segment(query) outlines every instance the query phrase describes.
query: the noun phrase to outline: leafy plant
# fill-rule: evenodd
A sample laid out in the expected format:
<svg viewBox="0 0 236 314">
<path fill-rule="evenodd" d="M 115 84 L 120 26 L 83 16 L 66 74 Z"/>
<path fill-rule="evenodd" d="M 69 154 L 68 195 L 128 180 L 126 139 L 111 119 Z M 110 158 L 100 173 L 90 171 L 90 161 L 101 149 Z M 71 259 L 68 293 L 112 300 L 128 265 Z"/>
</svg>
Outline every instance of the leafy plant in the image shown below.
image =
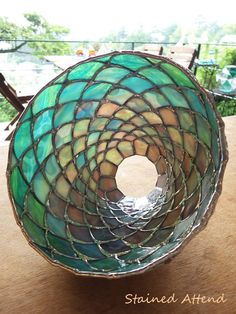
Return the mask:
<svg viewBox="0 0 236 314">
<path fill-rule="evenodd" d="M 39 57 L 55 54 L 60 55 L 69 54 L 71 51 L 70 45 L 65 42 L 54 42 L 58 40 L 63 40 L 64 36 L 69 33 L 69 29 L 63 26 L 51 24 L 48 22 L 41 16 L 36 13 L 28 13 L 23 15 L 29 25 L 25 26 L 20 26 L 16 24 L 9 21 L 4 17 L 0 17 L 0 40 L 4 42 L 4 39 L 8 45 L 5 49 L 0 49 L 0 53 L 8 53 L 17 51 L 23 47 L 27 47 L 26 50 L 30 48 L 30 52 L 35 55 Z M 7 41 L 12 40 L 11 44 Z"/>
<path fill-rule="evenodd" d="M 218 111 L 221 115 L 222 117 L 236 115 L 236 100 L 224 100 L 217 102 L 216 105 Z"/>
<path fill-rule="evenodd" d="M 4 98 L 0 98 L 0 122 L 3 122 L 12 120 L 17 113 L 16 109 Z"/>
</svg>

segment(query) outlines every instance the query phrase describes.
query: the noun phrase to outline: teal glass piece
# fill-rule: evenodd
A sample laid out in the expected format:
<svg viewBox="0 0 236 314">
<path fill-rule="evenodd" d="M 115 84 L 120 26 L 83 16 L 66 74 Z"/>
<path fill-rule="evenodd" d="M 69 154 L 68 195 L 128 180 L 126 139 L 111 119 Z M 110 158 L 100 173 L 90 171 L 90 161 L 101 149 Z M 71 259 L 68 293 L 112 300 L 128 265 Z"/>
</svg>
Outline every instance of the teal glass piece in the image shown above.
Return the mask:
<svg viewBox="0 0 236 314">
<path fill-rule="evenodd" d="M 38 168 L 38 165 L 35 158 L 35 153 L 33 149 L 30 149 L 24 156 L 22 162 L 22 170 L 28 182 L 30 182 L 34 174 Z"/>
<path fill-rule="evenodd" d="M 41 173 L 37 173 L 34 179 L 33 183 L 33 187 L 35 195 L 37 196 L 40 201 L 44 204 L 46 203 L 47 197 L 50 191 L 50 188 L 48 184 L 45 179 Z"/>
<path fill-rule="evenodd" d="M 103 63 L 90 61 L 92 62 L 83 63 L 72 69 L 68 75 L 68 79 L 71 80 L 86 80 L 91 79 L 98 70 L 102 67 L 103 67 Z"/>
<path fill-rule="evenodd" d="M 48 180 L 48 181 L 53 182 L 57 176 L 60 172 L 60 167 L 59 167 L 56 159 L 54 155 L 51 155 L 48 159 L 46 163 L 44 172 Z"/>
<path fill-rule="evenodd" d="M 111 271 L 115 269 L 119 268 L 120 265 L 118 261 L 114 258 L 107 258 L 105 259 L 104 259 L 92 261 L 90 263 L 91 266 L 97 268 L 99 270 Z"/>
<path fill-rule="evenodd" d="M 45 208 L 36 198 L 32 193 L 27 194 L 26 209 L 28 211 L 29 215 L 34 222 L 38 225 L 42 227 L 44 227 L 45 222 L 44 220 Z"/>
<path fill-rule="evenodd" d="M 62 146 L 62 145 L 67 143 L 71 141 L 72 137 L 72 125 L 70 122 L 69 124 L 63 125 L 57 132 L 54 140 L 56 148 L 58 148 Z"/>
<path fill-rule="evenodd" d="M 174 83 L 172 79 L 164 73 L 162 71 L 155 68 L 149 68 L 151 67 L 147 68 L 146 68 L 140 71 L 139 70 L 139 75 L 140 74 L 152 82 L 157 85 L 161 85 L 172 84 Z"/>
<path fill-rule="evenodd" d="M 85 255 L 85 256 L 98 259 L 100 258 L 104 258 L 105 257 L 102 253 L 98 246 L 99 245 L 93 244 L 86 244 L 78 243 L 74 242 L 73 245 L 75 249 L 78 253 L 79 254 Z"/>
<path fill-rule="evenodd" d="M 112 85 L 107 83 L 97 83 L 92 85 L 84 92 L 83 96 L 83 100 L 99 100 L 103 98 L 104 96 L 108 91 Z"/>
<path fill-rule="evenodd" d="M 10 185 L 14 201 L 22 207 L 24 206 L 24 197 L 28 188 L 28 186 L 21 173 L 18 167 L 15 167 L 11 174 L 10 175 Z"/>
<path fill-rule="evenodd" d="M 17 130 L 15 135 L 14 146 L 14 150 L 16 158 L 20 158 L 22 154 L 32 143 L 31 134 L 31 130 L 30 125 L 31 127 L 30 121 L 25 121 L 25 122 L 21 124 L 19 128 Z"/>
<path fill-rule="evenodd" d="M 113 56 L 111 60 L 109 61 L 113 64 L 119 65 L 124 67 L 135 71 L 143 67 L 148 66 L 150 65 L 149 61 L 144 58 L 140 57 L 141 56 L 127 54 L 123 53 L 125 54 L 117 55 Z"/>
<path fill-rule="evenodd" d="M 126 102 L 127 100 L 133 96 L 133 94 L 129 91 L 119 88 L 121 89 L 115 89 L 110 92 L 108 96 L 107 94 L 107 99 L 111 101 L 114 101 L 114 103 L 122 104 Z"/>
<path fill-rule="evenodd" d="M 52 117 L 54 113 L 54 110 L 46 110 L 48 111 L 44 111 L 36 120 L 34 124 L 33 133 L 34 139 L 36 140 L 44 134 L 48 132 L 48 131 L 52 129 Z"/>
<path fill-rule="evenodd" d="M 46 247 L 47 247 L 47 243 L 45 237 L 45 231 L 34 223 L 31 219 L 29 219 L 27 215 L 23 215 L 22 220 L 22 221 L 24 228 L 29 236 L 30 240 L 41 246 Z"/>
<path fill-rule="evenodd" d="M 54 254 L 54 256 L 59 263 L 64 266 L 65 265 L 71 269 L 71 270 L 76 271 L 79 269 L 83 272 L 88 272 L 92 271 L 91 266 L 90 268 L 89 264 L 82 260 L 77 258 L 72 258 L 62 255 Z"/>
<path fill-rule="evenodd" d="M 67 103 L 64 105 L 58 110 L 57 111 L 54 118 L 54 127 L 56 128 L 64 124 L 73 120 L 75 108 L 76 108 L 76 102 L 70 102 L 72 103 Z"/>
<path fill-rule="evenodd" d="M 88 145 L 91 145 L 97 142 L 101 134 L 100 132 L 93 132 L 92 134 L 91 132 L 88 138 Z"/>
<path fill-rule="evenodd" d="M 60 93 L 59 101 L 61 104 L 66 103 L 73 101 L 74 101 L 79 98 L 84 88 L 87 84 L 86 82 L 74 82 L 64 88 L 61 94 Z"/>
<path fill-rule="evenodd" d="M 112 278 L 140 272 L 159 264 L 180 251 L 186 240 L 196 234 L 211 215 L 220 191 L 227 158 L 226 142 L 223 129 L 223 123 L 214 108 L 214 104 L 207 94 L 190 73 L 167 58 L 139 52 L 112 52 L 105 55 L 91 58 L 78 63 L 66 70 L 44 87 L 30 102 L 20 118 L 15 130 L 10 147 L 7 174 L 9 191 L 18 225 L 22 228 L 30 244 L 53 264 L 69 270 L 76 274 Z M 148 195 L 137 198 L 126 195 L 120 190 L 116 177 L 120 165 L 125 159 L 135 155 L 145 157 L 153 164 L 158 174 L 155 187 Z"/>
<path fill-rule="evenodd" d="M 32 117 L 32 114 L 31 109 L 33 108 L 29 107 L 27 108 L 26 108 L 24 116 L 22 118 L 22 122 L 28 120 Z"/>
<path fill-rule="evenodd" d="M 162 63 L 161 66 L 161 68 L 165 70 L 165 71 L 174 81 L 178 86 L 184 86 L 195 89 L 196 88 L 194 83 L 192 79 L 185 73 L 180 69 L 176 67 L 176 66 L 169 63 Z"/>
<path fill-rule="evenodd" d="M 72 256 L 72 257 L 76 256 L 76 252 L 73 249 L 71 245 L 71 242 L 65 240 L 55 235 L 54 235 L 50 232 L 48 232 L 46 236 L 47 239 L 51 247 L 52 247 L 59 253 L 64 254 L 68 256 Z"/>
<path fill-rule="evenodd" d="M 82 168 L 85 164 L 86 162 L 85 158 L 85 154 L 83 153 L 79 154 L 79 155 L 76 160 L 76 163 L 78 168 Z"/>
<path fill-rule="evenodd" d="M 122 79 L 123 78 L 130 73 L 130 71 L 123 69 L 115 67 L 111 67 L 113 68 L 107 68 L 103 70 L 97 75 L 95 80 L 98 81 L 104 81 L 110 83 L 116 83 Z"/>
<path fill-rule="evenodd" d="M 146 92 L 144 95 L 144 97 L 151 105 L 154 109 L 156 109 L 160 107 L 163 107 L 171 105 L 167 98 L 163 96 L 164 95 L 158 93 L 154 91 L 149 91 L 151 92 Z"/>
<path fill-rule="evenodd" d="M 51 134 L 47 134 L 41 137 L 41 141 L 38 143 L 36 151 L 38 162 L 41 163 L 51 154 L 53 149 L 52 146 L 52 136 Z"/>
<path fill-rule="evenodd" d="M 180 107 L 189 108 L 189 105 L 186 100 L 181 93 L 174 89 L 170 87 L 162 87 L 160 90 L 166 97 L 171 105 L 171 106 L 176 107 Z"/>
<path fill-rule="evenodd" d="M 190 105 L 190 106 L 194 112 L 197 112 L 204 116 L 206 119 L 207 117 L 207 115 L 205 107 L 206 103 L 204 104 L 202 103 L 200 98 L 198 96 L 195 91 L 188 89 L 184 89 L 183 92 L 188 101 Z"/>
<path fill-rule="evenodd" d="M 57 218 L 52 215 L 53 214 L 47 213 L 46 218 L 45 217 L 47 226 L 52 233 L 66 239 L 67 238 L 66 231 L 66 226 L 65 222 L 60 219 Z"/>
<path fill-rule="evenodd" d="M 57 95 L 60 90 L 62 86 L 61 84 L 58 84 L 50 86 L 47 87 L 36 96 L 32 105 L 32 111 L 34 115 L 43 110 L 47 108 L 53 107 L 56 105 L 56 101 Z"/>
<path fill-rule="evenodd" d="M 133 91 L 135 93 L 141 93 L 150 88 L 153 87 L 153 84 L 148 81 L 145 80 L 138 77 L 133 77 L 125 79 L 121 82 L 121 85 L 126 87 Z"/>
</svg>

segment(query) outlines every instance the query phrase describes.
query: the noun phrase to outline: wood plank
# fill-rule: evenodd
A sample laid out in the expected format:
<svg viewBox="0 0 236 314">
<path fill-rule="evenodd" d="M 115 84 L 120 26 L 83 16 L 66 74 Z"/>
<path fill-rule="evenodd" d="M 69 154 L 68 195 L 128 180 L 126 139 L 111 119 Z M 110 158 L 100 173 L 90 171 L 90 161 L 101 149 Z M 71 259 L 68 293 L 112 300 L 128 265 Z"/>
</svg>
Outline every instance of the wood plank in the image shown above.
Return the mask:
<svg viewBox="0 0 236 314">
<path fill-rule="evenodd" d="M 205 230 L 199 233 L 194 239 L 190 241 L 180 254 L 171 261 L 141 275 L 114 280 L 99 279 L 78 277 L 66 271 L 50 265 L 28 245 L 15 222 L 7 193 L 5 174 L 8 146 L 0 147 L 0 207 L 1 211 L 0 228 L 1 268 L 0 279 L 0 312 L 4 314 L 29 314 L 46 313 L 69 314 L 80 313 L 84 314 L 101 313 L 126 313 L 130 314 L 145 313 L 150 314 L 154 313 L 193 314 L 203 313 L 230 314 L 236 313 L 235 279 L 236 275 L 236 252 L 235 248 L 236 240 L 235 226 L 236 220 L 236 196 L 235 189 L 236 167 L 236 116 L 225 118 L 226 126 L 226 133 L 228 141 L 230 157 L 226 170 L 223 186 L 223 191 L 218 203 L 214 214 L 211 218 Z M 175 295 L 178 299 L 177 303 L 161 304 L 154 303 L 146 304 L 125 304 L 125 294 L 137 294 L 146 298 L 147 294 L 157 297 Z M 204 304 L 180 304 L 184 297 L 188 294 L 192 297 L 194 293 L 202 296 L 219 297 L 223 293 L 227 302 L 216 304 L 211 302 Z M 137 178 L 145 181 L 149 178 Z"/>
</svg>

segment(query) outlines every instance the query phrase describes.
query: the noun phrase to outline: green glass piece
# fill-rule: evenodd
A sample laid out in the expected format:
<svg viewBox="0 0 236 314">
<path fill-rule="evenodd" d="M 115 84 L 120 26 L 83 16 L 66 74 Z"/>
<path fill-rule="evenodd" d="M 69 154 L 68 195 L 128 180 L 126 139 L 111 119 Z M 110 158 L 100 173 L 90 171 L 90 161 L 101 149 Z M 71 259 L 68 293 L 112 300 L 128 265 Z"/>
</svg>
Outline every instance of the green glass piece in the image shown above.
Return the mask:
<svg viewBox="0 0 236 314">
<path fill-rule="evenodd" d="M 89 164 L 89 167 L 92 172 L 97 166 L 97 163 L 95 159 L 92 159 Z"/>
<path fill-rule="evenodd" d="M 84 166 L 86 162 L 85 158 L 85 154 L 84 153 L 80 153 L 76 159 L 76 164 L 79 169 L 83 167 Z"/>
<path fill-rule="evenodd" d="M 163 85 L 169 84 L 173 84 L 174 83 L 172 79 L 171 81 L 171 78 L 160 70 L 155 68 L 149 67 L 151 68 L 146 68 L 138 72 L 141 74 L 141 75 L 148 79 L 152 82 L 158 86 Z"/>
<path fill-rule="evenodd" d="M 119 55 L 117 55 L 113 56 L 110 62 L 113 64 L 116 64 L 124 67 L 135 71 L 145 66 L 150 66 L 150 62 L 140 56 L 127 54 L 123 53 L 125 54 Z"/>
<path fill-rule="evenodd" d="M 32 241 L 41 246 L 46 247 L 47 247 L 47 243 L 45 238 L 45 234 L 44 230 L 37 226 L 27 215 L 23 215 L 22 220 L 24 228 L 26 231 L 31 240 Z"/>
<path fill-rule="evenodd" d="M 34 192 L 38 199 L 44 204 L 46 203 L 47 197 L 50 190 L 50 187 L 46 181 L 41 173 L 36 173 L 38 174 L 34 177 L 33 186 Z"/>
<path fill-rule="evenodd" d="M 58 130 L 55 137 L 55 140 L 54 140 L 56 148 L 58 148 L 64 144 L 70 142 L 72 140 L 72 136 L 71 131 L 72 133 L 72 124 L 70 123 L 65 125 Z"/>
<path fill-rule="evenodd" d="M 125 79 L 120 83 L 121 85 L 126 87 L 133 91 L 135 93 L 141 93 L 150 88 L 153 87 L 153 84 L 148 81 L 138 77 L 130 77 Z"/>
<path fill-rule="evenodd" d="M 126 104 L 126 106 L 136 113 L 137 113 L 150 110 L 150 107 L 145 103 L 143 99 L 133 97 L 133 98 L 129 100 Z"/>
<path fill-rule="evenodd" d="M 212 131 L 211 138 L 212 136 L 211 141 L 211 152 L 214 162 L 216 170 L 217 169 L 219 169 L 220 165 L 220 156 L 219 143 L 219 139 L 215 133 L 213 132 Z"/>
<path fill-rule="evenodd" d="M 66 231 L 66 227 L 65 222 L 60 219 L 59 219 L 55 217 L 49 213 L 47 213 L 46 218 L 46 220 L 47 226 L 52 233 L 66 239 L 67 238 Z"/>
<path fill-rule="evenodd" d="M 14 150 L 16 158 L 20 158 L 23 152 L 32 144 L 31 133 L 31 128 L 30 130 L 31 125 L 30 121 L 25 121 L 27 122 L 22 123 L 15 133 L 14 144 Z"/>
<path fill-rule="evenodd" d="M 101 56 L 96 57 L 96 60 L 100 62 L 105 62 L 103 63 L 109 62 L 109 61 L 111 57 L 110 55 L 105 55 L 107 56 L 103 56 L 99 57 Z"/>
<path fill-rule="evenodd" d="M 102 99 L 111 87 L 113 85 L 106 83 L 96 83 L 87 88 L 83 95 L 83 100 L 98 100 Z"/>
<path fill-rule="evenodd" d="M 158 59 L 150 57 L 146 57 L 146 59 L 150 61 L 151 63 L 155 65 L 156 64 L 158 64 L 163 61 L 160 59 Z"/>
<path fill-rule="evenodd" d="M 88 137 L 87 143 L 88 145 L 89 146 L 97 142 L 101 134 L 100 132 L 92 132 L 94 133 L 90 133 Z"/>
<path fill-rule="evenodd" d="M 37 155 L 38 162 L 40 163 L 53 152 L 52 140 L 52 136 L 51 134 L 47 134 L 41 138 L 39 143 L 38 143 L 36 151 Z"/>
<path fill-rule="evenodd" d="M 181 128 L 181 129 L 189 131 L 196 134 L 195 123 L 191 114 L 187 111 L 180 109 L 176 111 L 177 112 Z"/>
<path fill-rule="evenodd" d="M 51 247 L 55 249 L 58 252 L 62 254 L 64 254 L 70 256 L 75 256 L 76 254 L 72 247 L 70 242 L 63 239 L 55 235 L 54 235 L 50 232 L 48 232 L 47 235 L 47 239 Z"/>
<path fill-rule="evenodd" d="M 216 134 L 217 136 L 219 133 L 219 127 L 217 122 L 216 115 L 209 102 L 205 98 L 205 105 L 204 107 L 207 113 L 207 116 L 209 123 Z"/>
<path fill-rule="evenodd" d="M 62 86 L 61 84 L 58 84 L 50 86 L 47 87 L 42 91 L 36 97 L 32 105 L 32 108 L 33 114 L 36 114 L 41 111 L 47 108 L 52 107 L 56 105 L 56 101 L 57 95 L 60 90 Z"/>
<path fill-rule="evenodd" d="M 189 108 L 189 106 L 187 102 L 181 93 L 176 90 L 176 89 L 169 87 L 161 87 L 160 89 L 161 91 L 166 97 L 169 101 L 172 106 L 175 107 L 180 107 Z"/>
<path fill-rule="evenodd" d="M 87 158 L 89 161 L 92 157 L 93 159 L 96 154 L 96 145 L 94 145 L 90 147 L 87 152 Z"/>
<path fill-rule="evenodd" d="M 65 74 L 61 75 L 56 79 L 55 79 L 54 83 L 64 83 L 67 77 L 67 73 L 63 73 Z"/>
<path fill-rule="evenodd" d="M 78 253 L 89 257 L 96 258 L 103 258 L 105 257 L 101 252 L 99 248 L 96 244 L 86 244 L 78 243 L 74 242 L 73 244 L 75 249 Z"/>
<path fill-rule="evenodd" d="M 91 272 L 92 270 L 89 266 L 89 264 L 84 261 L 80 259 L 67 257 L 68 256 L 54 254 L 56 261 L 57 261 L 63 265 L 65 265 L 70 268 L 74 271 L 75 271 L 79 273 L 78 269 L 79 270 L 81 270 L 81 272 Z"/>
<path fill-rule="evenodd" d="M 70 102 L 72 103 L 67 103 L 65 104 L 59 109 L 57 111 L 54 118 L 54 127 L 56 128 L 60 126 L 65 123 L 70 122 L 73 120 L 75 108 L 76 106 L 76 102 Z"/>
<path fill-rule="evenodd" d="M 86 82 L 74 82 L 64 88 L 59 98 L 59 101 L 61 104 L 77 100 L 79 99 L 84 88 L 87 84 Z"/>
<path fill-rule="evenodd" d="M 107 99 L 115 103 L 117 103 L 121 105 L 127 101 L 127 100 L 133 96 L 133 94 L 131 92 L 124 89 L 114 89 L 107 95 Z"/>
<path fill-rule="evenodd" d="M 17 160 L 15 156 L 14 152 L 12 152 L 10 164 L 12 169 L 17 163 Z"/>
<path fill-rule="evenodd" d="M 44 170 L 44 172 L 48 180 L 48 181 L 53 182 L 60 172 L 61 171 L 59 167 L 56 159 L 54 155 L 52 155 L 47 161 Z"/>
<path fill-rule="evenodd" d="M 22 120 L 21 121 L 23 122 L 30 119 L 32 116 L 32 108 L 29 106 L 25 109 L 24 114 L 22 117 Z"/>
<path fill-rule="evenodd" d="M 52 128 L 52 117 L 54 113 L 54 110 L 50 109 L 51 110 L 44 111 L 36 120 L 34 124 L 33 131 L 33 135 L 35 140 L 36 140 L 44 134 L 51 130 Z"/>
<path fill-rule="evenodd" d="M 197 114 L 195 118 L 196 120 L 196 124 L 198 135 L 201 141 L 209 147 L 211 147 L 211 135 L 208 122 L 200 116 L 198 115 Z"/>
<path fill-rule="evenodd" d="M 97 76 L 95 80 L 96 81 L 104 81 L 110 83 L 116 83 L 120 80 L 125 76 L 130 73 L 130 71 L 116 67 L 110 67 L 112 68 L 107 68 L 101 71 Z"/>
<path fill-rule="evenodd" d="M 69 80 L 87 79 L 91 79 L 94 76 L 95 72 L 99 70 L 103 65 L 103 63 L 91 61 L 79 65 L 72 69 L 69 74 L 68 77 Z"/>
<path fill-rule="evenodd" d="M 182 86 L 190 87 L 191 88 L 196 89 L 195 85 L 185 73 L 181 70 L 175 66 L 171 64 L 167 63 L 162 63 L 161 66 L 161 68 L 165 70 L 167 73 L 174 81 L 177 85 Z"/>
<path fill-rule="evenodd" d="M 92 261 L 90 262 L 91 266 L 97 268 L 99 270 L 106 270 L 104 271 L 113 270 L 119 268 L 120 265 L 118 261 L 114 258 L 108 258 L 99 260 Z"/>
<path fill-rule="evenodd" d="M 205 105 L 202 103 L 201 102 L 196 92 L 192 90 L 188 89 L 183 89 L 183 92 L 188 101 L 190 105 L 190 109 L 191 107 L 194 112 L 197 112 L 201 114 L 205 117 L 207 118 L 206 110 L 205 109 Z"/>
<path fill-rule="evenodd" d="M 35 223 L 43 227 L 45 225 L 44 221 L 45 207 L 36 199 L 32 193 L 29 193 L 27 196 L 26 204 L 26 208 L 29 213 L 30 216 Z"/>
<path fill-rule="evenodd" d="M 128 261 L 133 261 L 143 257 L 149 255 L 155 251 L 157 249 L 155 248 L 133 248 L 132 251 L 126 254 L 119 257 L 121 260 Z"/>
<path fill-rule="evenodd" d="M 106 125 L 106 123 L 110 120 L 107 118 L 97 118 L 96 120 L 92 121 L 92 123 L 90 125 L 90 131 L 100 131 L 104 130 L 104 129 Z"/>
<path fill-rule="evenodd" d="M 22 208 L 24 205 L 24 199 L 28 186 L 25 180 L 24 180 L 18 167 L 15 167 L 11 174 L 10 175 L 10 183 L 11 189 L 15 202 L 21 206 Z"/>
<path fill-rule="evenodd" d="M 22 170 L 28 182 L 30 182 L 34 174 L 38 168 L 38 165 L 35 158 L 35 153 L 33 149 L 30 149 L 24 156 L 22 162 Z"/>
<path fill-rule="evenodd" d="M 170 103 L 167 98 L 155 91 L 150 91 L 145 93 L 144 92 L 144 97 L 150 104 L 154 109 L 161 107 L 169 106 L 170 104 Z"/>
</svg>

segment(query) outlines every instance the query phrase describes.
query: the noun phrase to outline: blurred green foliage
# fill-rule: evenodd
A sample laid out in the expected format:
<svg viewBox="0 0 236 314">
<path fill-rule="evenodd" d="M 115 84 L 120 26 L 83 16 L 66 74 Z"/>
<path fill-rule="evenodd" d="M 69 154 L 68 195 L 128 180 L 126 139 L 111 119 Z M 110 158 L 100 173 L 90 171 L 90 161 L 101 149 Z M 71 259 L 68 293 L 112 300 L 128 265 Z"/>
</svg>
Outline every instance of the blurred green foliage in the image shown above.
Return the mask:
<svg viewBox="0 0 236 314">
<path fill-rule="evenodd" d="M 221 116 L 224 117 L 229 116 L 236 115 L 236 100 L 220 100 L 222 101 L 218 101 L 216 104 L 217 109 Z"/>
<path fill-rule="evenodd" d="M 0 122 L 3 122 L 12 120 L 17 113 L 16 109 L 11 105 L 10 105 L 8 101 L 1 97 L 0 98 Z"/>
<path fill-rule="evenodd" d="M 23 47 L 26 52 L 35 55 L 40 58 L 46 55 L 54 55 L 52 54 L 61 55 L 70 54 L 71 48 L 69 44 L 62 41 L 67 34 L 69 33 L 69 29 L 63 26 L 59 25 L 50 24 L 45 18 L 36 13 L 26 13 L 24 15 L 26 26 L 22 26 L 9 21 L 6 17 L 0 17 L 0 40 L 4 42 L 4 40 L 13 40 L 10 47 L 4 49 L 0 49 L 0 53 L 14 52 L 17 51 Z M 52 42 L 60 40 L 62 42 Z M 41 39 L 44 42 L 40 42 Z"/>
</svg>

